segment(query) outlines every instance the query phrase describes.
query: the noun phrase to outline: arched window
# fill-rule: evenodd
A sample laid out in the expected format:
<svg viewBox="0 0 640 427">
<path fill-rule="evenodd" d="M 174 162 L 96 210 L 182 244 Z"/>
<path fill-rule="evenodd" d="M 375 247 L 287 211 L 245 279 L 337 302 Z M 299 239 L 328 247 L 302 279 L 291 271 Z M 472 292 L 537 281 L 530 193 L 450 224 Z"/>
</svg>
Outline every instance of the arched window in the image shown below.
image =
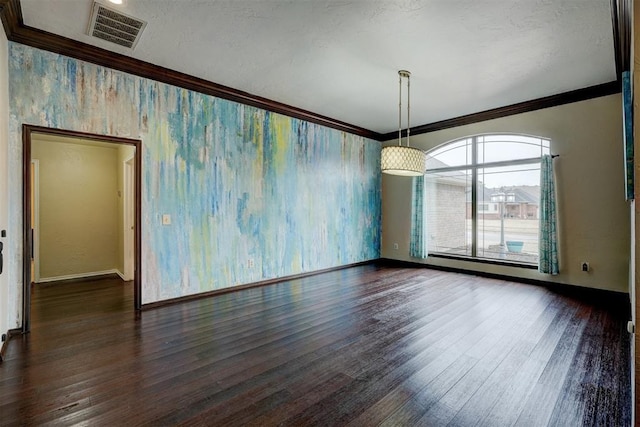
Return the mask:
<svg viewBox="0 0 640 427">
<path fill-rule="evenodd" d="M 443 144 L 429 151 L 425 179 L 425 189 L 427 204 L 428 237 L 429 253 L 452 256 L 491 259 L 530 265 L 538 265 L 538 228 L 540 192 L 540 160 L 542 155 L 550 153 L 550 140 L 543 138 L 523 135 L 503 134 L 493 134 L 468 137 Z"/>
</svg>

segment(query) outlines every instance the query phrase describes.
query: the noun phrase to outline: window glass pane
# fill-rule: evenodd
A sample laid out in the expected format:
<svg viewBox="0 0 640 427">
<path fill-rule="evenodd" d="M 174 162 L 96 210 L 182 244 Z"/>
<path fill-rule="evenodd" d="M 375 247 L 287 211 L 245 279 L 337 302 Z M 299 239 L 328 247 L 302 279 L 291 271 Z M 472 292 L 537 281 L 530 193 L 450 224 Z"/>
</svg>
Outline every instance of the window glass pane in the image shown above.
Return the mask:
<svg viewBox="0 0 640 427">
<path fill-rule="evenodd" d="M 540 169 L 540 163 L 494 168 L 478 168 L 477 202 L 479 207 L 477 221 L 477 257 L 501 259 L 523 263 L 538 264 L 538 226 L 540 189 L 539 185 Z M 479 208 L 486 204 L 486 209 Z"/>
<path fill-rule="evenodd" d="M 426 182 L 428 202 L 429 252 L 434 253 L 444 253 L 498 259 L 536 265 L 538 261 L 538 236 L 540 157 L 550 153 L 550 140 L 543 138 L 530 136 L 501 134 L 497 135 L 479 135 L 443 144 L 428 153 Z M 477 216 L 476 220 L 477 234 L 473 235 L 471 188 L 475 184 L 477 191 Z M 513 161 L 522 161 L 524 158 L 528 163 L 523 165 L 508 165 Z M 477 182 L 472 182 L 473 170 L 477 170 Z M 497 167 L 489 165 L 498 162 L 504 162 L 505 166 Z M 445 168 L 462 170 L 437 171 Z M 477 156 L 473 159 L 474 143 Z"/>
<path fill-rule="evenodd" d="M 460 140 L 452 143 L 448 143 L 431 151 L 427 155 L 427 169 L 435 169 L 453 166 L 459 166 L 470 165 L 472 162 L 471 152 L 472 154 L 472 139 L 470 138 Z"/>
<path fill-rule="evenodd" d="M 471 256 L 471 211 L 468 204 L 471 199 L 471 170 L 462 170 L 426 174 L 427 215 L 429 252 L 436 252 Z"/>
<path fill-rule="evenodd" d="M 512 135 L 485 135 L 483 136 L 478 136 L 478 163 L 484 163 L 513 160 L 533 158 L 539 158 L 541 155 L 549 153 L 549 141 L 544 139 L 526 136 Z"/>
</svg>

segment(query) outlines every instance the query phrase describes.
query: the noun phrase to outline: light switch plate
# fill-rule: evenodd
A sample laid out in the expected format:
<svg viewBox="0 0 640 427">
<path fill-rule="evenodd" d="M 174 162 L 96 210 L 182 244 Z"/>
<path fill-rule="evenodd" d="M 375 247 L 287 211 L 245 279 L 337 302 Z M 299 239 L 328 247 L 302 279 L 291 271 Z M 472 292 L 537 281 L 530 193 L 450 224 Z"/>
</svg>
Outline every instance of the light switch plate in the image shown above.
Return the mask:
<svg viewBox="0 0 640 427">
<path fill-rule="evenodd" d="M 170 225 L 171 223 L 171 216 L 168 214 L 163 214 L 162 217 L 162 224 L 165 225 Z"/>
</svg>

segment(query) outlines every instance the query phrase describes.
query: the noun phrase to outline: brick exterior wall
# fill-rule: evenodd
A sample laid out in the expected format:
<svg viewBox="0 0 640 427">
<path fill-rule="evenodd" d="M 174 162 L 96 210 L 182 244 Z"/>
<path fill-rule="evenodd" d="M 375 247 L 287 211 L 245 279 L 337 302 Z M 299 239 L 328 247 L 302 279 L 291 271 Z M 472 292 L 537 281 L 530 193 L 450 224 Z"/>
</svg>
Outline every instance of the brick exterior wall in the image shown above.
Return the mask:
<svg viewBox="0 0 640 427">
<path fill-rule="evenodd" d="M 445 252 L 451 249 L 464 247 L 466 243 L 466 200 L 465 185 L 448 183 L 442 179 L 437 178 L 432 180 L 427 179 L 427 216 L 429 239 L 429 252 Z"/>
</svg>

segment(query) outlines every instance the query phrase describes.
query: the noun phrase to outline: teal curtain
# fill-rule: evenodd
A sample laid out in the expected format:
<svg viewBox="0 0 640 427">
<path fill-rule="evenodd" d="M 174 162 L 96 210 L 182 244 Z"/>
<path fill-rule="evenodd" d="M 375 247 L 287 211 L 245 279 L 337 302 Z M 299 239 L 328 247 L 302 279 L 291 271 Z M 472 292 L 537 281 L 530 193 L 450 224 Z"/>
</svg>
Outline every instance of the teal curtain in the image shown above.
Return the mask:
<svg viewBox="0 0 640 427">
<path fill-rule="evenodd" d="M 416 258 L 426 259 L 428 255 L 427 229 L 426 214 L 425 177 L 423 176 L 413 177 L 412 202 L 412 221 L 411 228 L 410 251 L 410 256 Z"/>
<path fill-rule="evenodd" d="M 556 205 L 555 188 L 553 168 L 553 161 L 551 155 L 543 155 L 541 160 L 540 199 L 539 240 L 539 262 L 538 271 L 542 273 L 551 274 L 558 274 L 559 270 L 557 240 L 557 220 Z"/>
</svg>

